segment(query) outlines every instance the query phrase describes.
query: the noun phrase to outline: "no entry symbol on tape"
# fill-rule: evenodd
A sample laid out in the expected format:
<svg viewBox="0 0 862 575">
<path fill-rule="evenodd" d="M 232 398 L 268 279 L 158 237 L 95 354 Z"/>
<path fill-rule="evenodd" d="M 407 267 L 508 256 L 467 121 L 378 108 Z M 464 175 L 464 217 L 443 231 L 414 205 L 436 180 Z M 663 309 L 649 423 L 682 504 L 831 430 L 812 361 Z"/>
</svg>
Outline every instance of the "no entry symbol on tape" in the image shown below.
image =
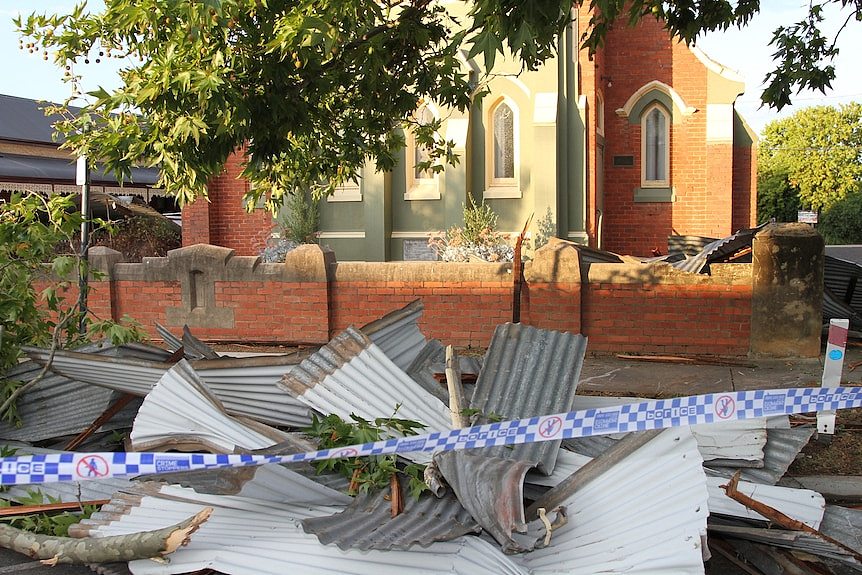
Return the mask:
<svg viewBox="0 0 862 575">
<path fill-rule="evenodd" d="M 76 468 L 76 472 L 79 477 L 95 478 L 102 477 L 107 477 L 109 473 L 109 465 L 103 457 L 96 455 L 88 455 L 78 461 Z"/>
</svg>

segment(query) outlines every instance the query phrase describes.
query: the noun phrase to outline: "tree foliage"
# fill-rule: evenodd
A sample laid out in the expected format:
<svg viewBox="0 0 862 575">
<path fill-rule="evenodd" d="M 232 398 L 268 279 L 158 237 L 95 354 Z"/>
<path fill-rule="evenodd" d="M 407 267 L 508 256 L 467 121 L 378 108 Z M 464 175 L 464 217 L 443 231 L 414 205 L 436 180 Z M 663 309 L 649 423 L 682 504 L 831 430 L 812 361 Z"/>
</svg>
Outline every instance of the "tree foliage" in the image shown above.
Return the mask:
<svg viewBox="0 0 862 575">
<path fill-rule="evenodd" d="M 759 168 L 757 178 L 757 223 L 767 222 L 773 219 L 778 222 L 796 222 L 800 208 L 798 192 L 790 183 L 786 172 Z"/>
<path fill-rule="evenodd" d="M 818 229 L 827 244 L 862 244 L 862 193 L 853 193 L 835 203 L 821 216 Z"/>
<path fill-rule="evenodd" d="M 862 176 L 862 104 L 852 103 L 841 107 L 821 106 L 806 108 L 787 118 L 776 120 L 766 126 L 760 146 L 758 162 L 759 168 L 764 177 L 785 177 L 790 186 L 797 192 L 800 206 L 816 210 L 826 209 L 859 189 Z"/>
<path fill-rule="evenodd" d="M 67 301 L 67 292 L 77 287 L 80 269 L 86 270 L 86 264 L 77 253 L 57 251 L 59 245 L 73 246 L 82 220 L 80 212 L 75 210 L 71 196 L 55 195 L 47 198 L 35 193 L 13 194 L 9 202 L 0 204 L 0 381 L 8 369 L 18 362 L 23 345 L 66 347 L 80 343 L 86 338 L 80 331 L 80 312 L 74 300 Z M 88 314 L 82 323 L 91 335 L 110 338 L 116 343 L 142 339 L 138 324 L 125 319 L 125 326 L 105 318 L 95 318 Z M 12 399 L 22 392 L 19 383 L 3 381 L 0 390 L 0 416 L 13 423 L 17 417 Z"/>
<path fill-rule="evenodd" d="M 119 57 L 130 63 L 121 72 L 123 86 L 112 92 L 97 90 L 80 114 L 57 125 L 71 148 L 101 159 L 112 169 L 127 178 L 135 161 L 162 167 L 161 186 L 184 202 L 206 194 L 206 180 L 220 173 L 229 154 L 245 146 L 248 159 L 243 176 L 253 182 L 249 206 L 265 195 L 274 209 L 286 192 L 314 188 L 319 195 L 355 178 L 369 157 L 379 169 L 391 169 L 404 142 L 402 126 L 409 125 L 420 144 L 432 150 L 430 164 L 440 170 L 440 160 L 455 162 L 451 143 L 435 136 L 440 120 L 421 125 L 412 115 L 424 99 L 464 111 L 481 91 L 481 78 L 471 77 L 462 55 L 481 58 L 489 71 L 501 52 L 519 59 L 525 69 L 535 69 L 555 53 L 559 35 L 585 0 L 475 0 L 461 18 L 446 11 L 457 5 L 420 0 L 110 0 L 101 13 L 89 13 L 82 5 L 67 15 L 33 14 L 16 22 L 29 47 L 49 51 L 73 83 L 75 64 Z M 670 35 L 692 43 L 701 33 L 745 25 L 760 9 L 759 0 L 723 0 L 664 2 L 660 0 L 589 0 L 592 16 L 581 43 L 590 50 L 599 49 L 610 26 L 636 23 L 642 18 L 661 18 Z M 824 4 L 838 4 L 857 17 L 861 7 L 849 0 L 829 0 L 811 4 L 809 18 L 776 31 L 773 41 L 779 61 L 763 100 L 778 109 L 787 104 L 793 91 L 804 88 L 825 89 L 835 75 L 829 62 L 838 49 L 820 32 Z"/>
</svg>

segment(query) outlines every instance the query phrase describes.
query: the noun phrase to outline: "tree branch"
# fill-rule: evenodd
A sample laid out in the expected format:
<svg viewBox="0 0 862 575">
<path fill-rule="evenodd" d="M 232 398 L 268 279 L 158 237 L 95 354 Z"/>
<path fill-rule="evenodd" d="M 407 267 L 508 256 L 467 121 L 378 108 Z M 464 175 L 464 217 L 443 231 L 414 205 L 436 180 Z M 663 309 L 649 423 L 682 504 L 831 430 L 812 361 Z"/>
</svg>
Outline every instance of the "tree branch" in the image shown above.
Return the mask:
<svg viewBox="0 0 862 575">
<path fill-rule="evenodd" d="M 210 516 L 214 509 L 207 507 L 194 516 L 174 525 L 158 530 L 113 536 L 81 539 L 34 534 L 5 525 L 0 525 L 0 546 L 42 561 L 45 565 L 104 563 L 161 557 L 169 554 L 188 543 L 190 537 Z"/>
</svg>

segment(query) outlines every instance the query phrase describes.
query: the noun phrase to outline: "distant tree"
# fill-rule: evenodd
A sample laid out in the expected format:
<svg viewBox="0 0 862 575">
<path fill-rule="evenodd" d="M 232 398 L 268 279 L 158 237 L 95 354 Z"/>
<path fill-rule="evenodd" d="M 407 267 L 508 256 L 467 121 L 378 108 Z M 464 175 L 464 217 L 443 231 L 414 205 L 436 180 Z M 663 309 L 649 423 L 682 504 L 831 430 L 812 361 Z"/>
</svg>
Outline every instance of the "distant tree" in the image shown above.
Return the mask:
<svg viewBox="0 0 862 575">
<path fill-rule="evenodd" d="M 797 193 L 800 206 L 814 210 L 827 209 L 850 194 L 859 190 L 862 177 L 862 104 L 853 103 L 839 107 L 821 106 L 806 108 L 789 117 L 771 122 L 765 127 L 759 150 L 758 165 L 764 176 L 760 181 L 766 182 L 770 178 L 785 175 L 789 185 Z"/>
<path fill-rule="evenodd" d="M 757 222 L 762 223 L 774 219 L 778 222 L 797 222 L 798 212 L 800 208 L 798 192 L 789 182 L 787 173 L 759 168 L 757 179 Z"/>
<path fill-rule="evenodd" d="M 557 52 L 559 36 L 585 3 L 592 12 L 581 44 L 592 51 L 600 47 L 611 26 L 632 25 L 644 18 L 659 18 L 671 37 L 690 43 L 704 32 L 746 25 L 760 9 L 760 0 L 522 0 L 471 0 L 468 16 L 458 19 L 448 12 L 459 4 L 422 0 L 111 0 L 101 12 L 89 13 L 83 3 L 67 15 L 33 14 L 15 21 L 23 36 L 21 47 L 50 56 L 73 82 L 75 64 L 117 57 L 130 64 L 120 73 L 124 85 L 112 92 L 97 89 L 79 114 L 58 126 L 70 148 L 100 158 L 111 170 L 127 177 L 134 161 L 161 166 L 160 186 L 183 202 L 206 195 L 206 181 L 221 172 L 228 156 L 245 145 L 248 158 L 243 175 L 253 183 L 247 207 L 266 194 L 273 209 L 294 189 L 316 189 L 319 195 L 355 178 L 370 157 L 379 169 L 391 169 L 405 141 L 399 127 L 410 123 L 418 144 L 430 148 L 429 168 L 442 169 L 442 162 L 454 162 L 453 144 L 435 136 L 441 120 L 422 124 L 413 115 L 423 100 L 432 100 L 445 107 L 465 110 L 480 91 L 462 57 L 482 57 L 486 70 L 492 70 L 497 55 L 504 52 L 518 59 L 525 69 L 535 69 Z M 862 16 L 860 0 L 812 0 L 806 19 L 775 30 L 776 69 L 768 75 L 763 101 L 779 109 L 789 103 L 793 92 L 804 89 L 826 90 L 835 74 L 831 61 L 837 52 L 835 40 L 821 33 L 824 5 L 838 5 L 849 22 Z"/>
<path fill-rule="evenodd" d="M 818 230 L 824 238 L 827 244 L 862 244 L 862 193 L 853 193 L 833 205 L 821 215 Z"/>
</svg>

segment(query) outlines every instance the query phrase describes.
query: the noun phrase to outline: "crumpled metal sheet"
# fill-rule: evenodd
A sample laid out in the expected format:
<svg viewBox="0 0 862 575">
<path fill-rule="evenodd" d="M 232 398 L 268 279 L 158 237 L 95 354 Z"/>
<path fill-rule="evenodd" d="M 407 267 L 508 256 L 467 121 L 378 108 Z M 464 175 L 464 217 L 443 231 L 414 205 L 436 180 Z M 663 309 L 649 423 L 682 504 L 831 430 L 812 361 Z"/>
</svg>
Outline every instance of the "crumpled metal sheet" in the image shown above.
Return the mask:
<svg viewBox="0 0 862 575">
<path fill-rule="evenodd" d="M 447 406 L 416 383 L 363 334 L 352 328 L 348 328 L 284 376 L 279 385 L 301 402 L 322 413 L 338 415 L 346 420 L 352 412 L 367 419 L 393 416 L 420 422 L 426 426 L 426 432 L 451 430 L 450 414 Z M 428 462 L 431 458 L 426 452 L 403 455 L 418 462 Z"/>
<path fill-rule="evenodd" d="M 776 485 L 816 431 L 814 426 L 788 429 L 768 427 L 767 432 L 767 441 L 764 449 L 763 468 L 741 468 L 740 473 L 740 480 L 769 485 Z M 734 474 L 736 470 L 718 467 L 713 467 L 707 462 L 708 467 L 717 474 L 729 478 Z"/>
<path fill-rule="evenodd" d="M 836 540 L 862 554 L 862 509 L 856 509 L 833 505 L 827 505 L 819 530 L 825 535 Z"/>
<path fill-rule="evenodd" d="M 177 337 L 165 327 L 156 322 L 156 330 L 167 346 L 170 351 L 175 352 L 182 348 L 184 356 L 187 360 L 209 359 L 217 359 L 221 356 L 209 346 L 193 335 L 187 325 L 183 325 L 183 334 L 181 339 Z"/>
<path fill-rule="evenodd" d="M 527 471 L 534 466 L 533 462 L 497 458 L 464 451 L 449 451 L 435 455 L 434 461 L 461 503 L 478 522 L 501 546 L 504 553 L 519 553 L 533 549 L 537 541 L 515 535 L 527 533 L 527 524 L 524 513 L 524 479 Z"/>
<path fill-rule="evenodd" d="M 700 253 L 684 260 L 670 263 L 675 268 L 692 273 L 709 273 L 709 265 L 723 261 L 741 249 L 751 246 L 755 235 L 769 223 L 767 222 L 753 228 L 740 230 L 733 234 L 724 238 L 713 241 L 706 245 Z"/>
<path fill-rule="evenodd" d="M 17 411 L 22 423 L 20 428 L 0 420 L 0 438 L 15 441 L 39 441 L 81 433 L 121 396 L 116 392 L 70 379 L 64 376 L 48 372 L 46 376 L 17 400 Z M 33 361 L 26 361 L 15 366 L 6 372 L 5 379 L 28 383 L 44 369 L 42 365 Z M 105 431 L 129 427 L 141 401 L 133 401 L 100 428 Z M 93 343 L 78 349 L 91 353 L 104 355 L 121 353 L 116 349 L 107 347 L 102 343 Z"/>
<path fill-rule="evenodd" d="M 437 340 L 429 340 L 406 371 L 411 378 L 447 405 L 449 401 L 447 385 L 436 378 L 435 374 L 445 373 L 445 348 L 442 343 Z M 470 374 L 477 376 L 481 370 L 482 362 L 481 358 L 462 355 L 457 355 L 461 375 Z M 465 397 L 471 397 L 475 386 L 474 382 L 466 384 L 462 382 L 462 387 Z"/>
<path fill-rule="evenodd" d="M 360 331 L 367 336 L 376 345 L 402 370 L 406 371 L 416 357 L 425 346 L 427 340 L 418 328 L 418 322 L 424 310 L 424 305 L 421 299 L 416 299 L 407 305 L 363 326 Z"/>
<path fill-rule="evenodd" d="M 448 406 L 448 389 L 438 381 L 434 376 L 432 365 L 438 362 L 441 358 L 445 361 L 445 348 L 441 342 L 433 338 L 427 342 L 414 359 L 410 366 L 405 370 L 409 376 L 426 390 Z"/>
<path fill-rule="evenodd" d="M 259 423 L 239 420 L 228 415 L 221 403 L 198 376 L 186 360 L 182 360 L 165 373 L 145 398 L 135 419 L 130 437 L 130 445 L 134 451 L 157 451 L 167 448 L 190 451 L 201 450 L 223 453 L 261 449 L 275 444 L 285 439 L 284 433 Z"/>
<path fill-rule="evenodd" d="M 70 529 L 70 535 L 76 537 L 118 535 L 165 527 L 195 514 L 207 506 L 213 507 L 212 517 L 191 536 L 189 544 L 172 553 L 168 563 L 159 563 L 149 560 L 131 561 L 128 566 L 134 575 L 167 575 L 193 572 L 208 568 L 230 575 L 283 575 L 288 572 L 310 575 L 528 575 L 525 571 L 488 542 L 476 537 L 462 537 L 450 542 L 433 543 L 426 548 L 415 547 L 409 551 L 342 550 L 333 545 L 322 545 L 315 536 L 304 532 L 299 523 L 304 519 L 332 514 L 338 508 L 298 504 L 283 504 L 233 496 L 201 495 L 190 489 L 164 485 L 156 490 L 138 489 L 128 494 L 119 494 L 107 508 Z"/>
<path fill-rule="evenodd" d="M 353 497 L 313 480 L 310 476 L 298 473 L 289 466 L 274 464 L 265 465 L 171 473 L 154 476 L 155 479 L 193 489 L 196 493 L 203 494 L 238 496 L 258 500 L 279 503 L 302 503 L 327 506 L 351 504 Z"/>
<path fill-rule="evenodd" d="M 588 341 L 584 336 L 539 329 L 527 325 L 506 323 L 497 327 L 491 342 L 469 406 L 487 416 L 494 413 L 508 420 L 571 411 Z M 550 441 L 513 446 L 504 446 L 486 449 L 482 454 L 503 458 L 537 462 L 539 471 L 546 474 L 553 472 L 560 441 Z"/>
<path fill-rule="evenodd" d="M 663 430 L 646 443 L 616 457 L 602 456 L 573 475 L 567 489 L 561 489 L 555 494 L 567 511 L 568 523 L 554 532 L 549 546 L 517 557 L 516 561 L 535 575 L 563 573 L 581 575 L 604 573 L 704 574 L 702 537 L 705 533 L 708 514 L 706 480 L 696 442 L 687 427 Z M 582 481 L 582 476 L 593 480 Z"/>
<path fill-rule="evenodd" d="M 11 501 L 21 502 L 22 498 L 27 499 L 32 491 L 39 491 L 44 495 L 46 504 L 49 498 L 63 502 L 87 501 L 109 499 L 118 491 L 128 489 L 133 483 L 129 478 L 103 478 L 84 481 L 69 481 L 39 484 L 10 486 L 0 492 L 0 499 Z"/>
<path fill-rule="evenodd" d="M 426 492 L 417 499 L 409 495 L 407 479 L 401 478 L 401 488 L 405 503 L 403 511 L 395 517 L 391 517 L 391 503 L 388 488 L 381 491 L 362 493 L 344 510 L 331 516 L 303 519 L 302 525 L 305 532 L 315 534 L 323 545 L 335 544 L 341 549 L 379 550 L 408 549 L 416 545 L 427 546 L 436 541 L 448 541 L 467 534 L 481 532 L 481 527 L 450 491 L 442 499 Z"/>
<path fill-rule="evenodd" d="M 292 354 L 281 356 L 262 356 L 243 358 L 220 358 L 216 360 L 200 360 L 192 363 L 193 367 L 211 390 L 224 404 L 227 411 L 233 415 L 245 416 L 268 424 L 293 427 L 306 427 L 311 420 L 308 408 L 278 388 L 276 384 L 280 378 L 303 358 L 305 354 Z M 109 357 L 60 350 L 56 353 L 50 370 L 69 378 L 93 385 L 141 396 L 145 396 L 173 364 L 156 361 Z M 49 351 L 37 348 L 24 348 L 29 357 L 43 364 L 48 361 Z"/>
<path fill-rule="evenodd" d="M 711 533 L 715 533 L 729 538 L 745 540 L 804 553 L 839 562 L 851 567 L 856 572 L 862 571 L 862 564 L 847 550 L 812 533 L 771 528 L 763 528 L 733 525 L 711 524 L 709 528 Z"/>
</svg>

